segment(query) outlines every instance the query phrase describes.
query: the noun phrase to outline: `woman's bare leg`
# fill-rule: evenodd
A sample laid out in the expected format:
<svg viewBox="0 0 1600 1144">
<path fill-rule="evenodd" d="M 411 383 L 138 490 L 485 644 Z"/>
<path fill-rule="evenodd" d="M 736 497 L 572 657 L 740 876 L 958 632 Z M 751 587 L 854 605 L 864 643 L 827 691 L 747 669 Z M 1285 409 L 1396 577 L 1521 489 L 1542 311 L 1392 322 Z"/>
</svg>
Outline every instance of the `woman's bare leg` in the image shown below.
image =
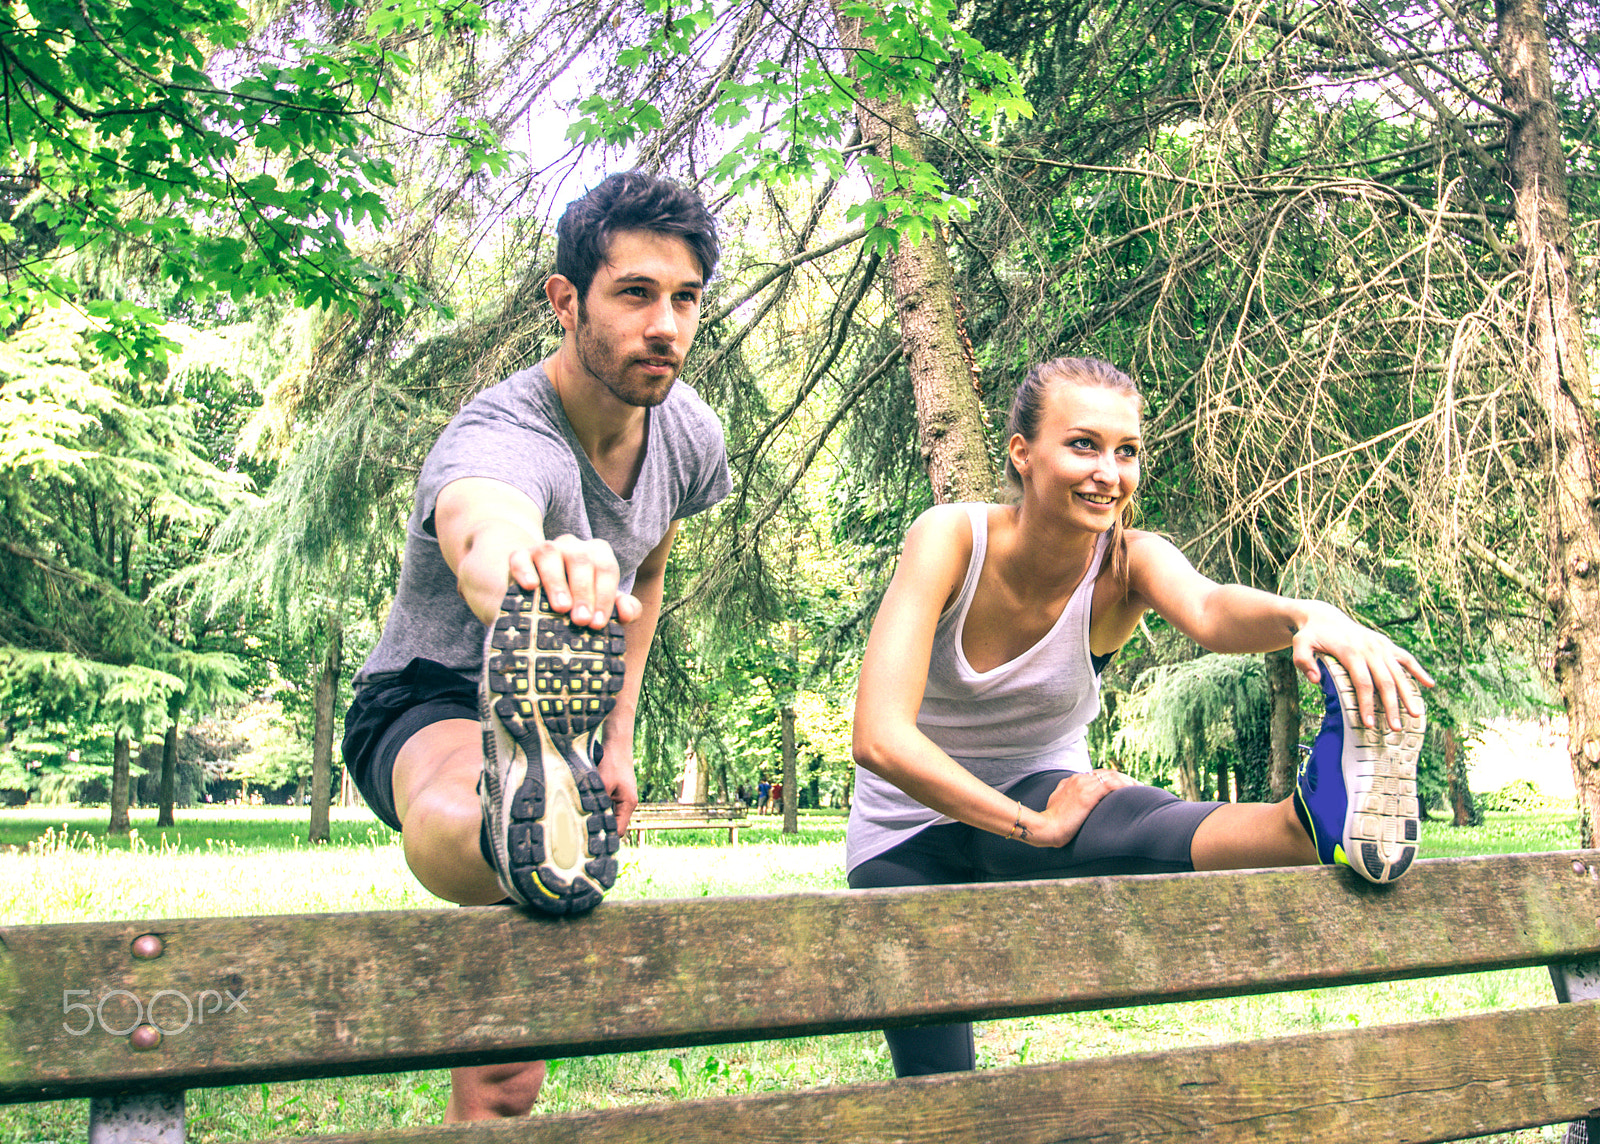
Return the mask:
<svg viewBox="0 0 1600 1144">
<path fill-rule="evenodd" d="M 1297 815 L 1291 797 L 1276 803 L 1227 803 L 1220 806 L 1201 823 L 1192 840 L 1192 860 L 1195 870 L 1221 870 L 1316 864 L 1318 859 L 1315 847 Z"/>
</svg>

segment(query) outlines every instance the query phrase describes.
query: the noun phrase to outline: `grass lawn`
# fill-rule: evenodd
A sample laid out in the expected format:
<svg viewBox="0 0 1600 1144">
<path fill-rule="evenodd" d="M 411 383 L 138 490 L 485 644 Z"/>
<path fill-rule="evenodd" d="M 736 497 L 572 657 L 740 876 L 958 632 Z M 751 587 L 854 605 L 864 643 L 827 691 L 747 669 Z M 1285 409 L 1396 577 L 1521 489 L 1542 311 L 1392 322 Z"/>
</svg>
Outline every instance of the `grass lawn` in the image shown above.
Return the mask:
<svg viewBox="0 0 1600 1144">
<path fill-rule="evenodd" d="M 334 813 L 332 846 L 307 846 L 304 809 L 203 808 L 180 811 L 178 827 L 156 831 L 153 812 L 134 812 L 131 838 L 105 839 L 105 810 L 0 809 L 0 924 L 438 907 L 439 903 L 414 883 L 405 867 L 398 837 L 366 813 Z M 1444 1016 L 1550 1002 L 1549 977 L 1540 969 L 1060 1016 L 1038 1016 L 979 1024 L 979 1067 L 1079 1058 Z M 548 1112 L 886 1079 L 893 1076 L 880 1035 L 863 1033 L 555 1061 L 539 1109 Z M 781 819 L 752 817 L 738 847 L 727 846 L 725 832 L 667 832 L 646 846 L 626 849 L 614 898 L 665 898 L 843 888 L 841 817 L 803 816 L 799 836 L 781 836 Z M 223 1142 L 267 1136 L 359 1131 L 435 1122 L 448 1095 L 448 1075 L 437 1071 L 190 1091 L 189 1140 Z M 1575 813 L 1492 814 L 1485 826 L 1466 830 L 1425 824 L 1425 853 L 1431 857 L 1576 848 Z M 0 1144 L 82 1141 L 87 1135 L 87 1101 L 0 1107 Z M 1551 1127 L 1484 1139 L 1521 1144 L 1561 1139 Z"/>
</svg>

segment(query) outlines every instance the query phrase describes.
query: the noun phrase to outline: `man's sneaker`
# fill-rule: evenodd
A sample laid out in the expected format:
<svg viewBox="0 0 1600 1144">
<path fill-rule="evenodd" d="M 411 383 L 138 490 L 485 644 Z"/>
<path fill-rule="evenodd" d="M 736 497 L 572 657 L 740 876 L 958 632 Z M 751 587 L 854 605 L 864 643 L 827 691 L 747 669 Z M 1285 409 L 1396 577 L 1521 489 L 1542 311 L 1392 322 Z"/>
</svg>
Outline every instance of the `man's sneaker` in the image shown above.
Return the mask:
<svg viewBox="0 0 1600 1144">
<path fill-rule="evenodd" d="M 1343 666 L 1334 658 L 1318 655 L 1327 713 L 1310 755 L 1301 764 L 1295 795 L 1297 809 L 1323 864 L 1346 864 L 1374 883 L 1391 882 L 1404 874 L 1416 855 L 1420 823 L 1416 771 L 1424 730 L 1424 718 L 1401 711 L 1402 730 L 1391 732 L 1381 711 L 1377 729 L 1362 725 L 1352 684 Z"/>
<path fill-rule="evenodd" d="M 486 638 L 485 663 L 479 694 L 485 760 L 479 795 L 501 885 L 516 901 L 553 914 L 579 913 L 593 908 L 616 880 L 618 840 L 613 806 L 589 755 L 593 734 L 614 706 L 624 675 L 622 629 L 613 621 L 602 631 L 581 627 L 549 609 L 540 590 L 523 591 L 514 581 Z"/>
</svg>

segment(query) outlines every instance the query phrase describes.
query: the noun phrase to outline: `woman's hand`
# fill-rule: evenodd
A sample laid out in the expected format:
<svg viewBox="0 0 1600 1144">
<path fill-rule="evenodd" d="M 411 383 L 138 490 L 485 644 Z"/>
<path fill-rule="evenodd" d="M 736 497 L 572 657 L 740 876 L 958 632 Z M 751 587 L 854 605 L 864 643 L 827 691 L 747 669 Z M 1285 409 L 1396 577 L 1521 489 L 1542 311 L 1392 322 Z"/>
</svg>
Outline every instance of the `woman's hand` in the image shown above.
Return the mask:
<svg viewBox="0 0 1600 1144">
<path fill-rule="evenodd" d="M 1076 773 L 1062 780 L 1052 793 L 1043 812 L 1037 815 L 1025 811 L 1024 822 L 1030 817 L 1036 818 L 1037 825 L 1031 826 L 1026 841 L 1037 847 L 1062 847 L 1074 838 L 1091 811 L 1112 790 L 1137 784 L 1127 776 L 1115 770 L 1103 769 Z"/>
<path fill-rule="evenodd" d="M 1326 604 L 1320 605 L 1298 629 L 1292 641 L 1293 661 L 1312 684 L 1320 683 L 1320 669 L 1314 657 L 1319 651 L 1338 659 L 1351 677 L 1364 727 L 1376 727 L 1377 702 L 1381 702 L 1390 729 L 1398 731 L 1402 728 L 1401 709 L 1418 718 L 1425 713 L 1419 687 L 1434 687 L 1434 680 L 1414 657 L 1383 634 L 1358 623 L 1343 612 Z"/>
</svg>

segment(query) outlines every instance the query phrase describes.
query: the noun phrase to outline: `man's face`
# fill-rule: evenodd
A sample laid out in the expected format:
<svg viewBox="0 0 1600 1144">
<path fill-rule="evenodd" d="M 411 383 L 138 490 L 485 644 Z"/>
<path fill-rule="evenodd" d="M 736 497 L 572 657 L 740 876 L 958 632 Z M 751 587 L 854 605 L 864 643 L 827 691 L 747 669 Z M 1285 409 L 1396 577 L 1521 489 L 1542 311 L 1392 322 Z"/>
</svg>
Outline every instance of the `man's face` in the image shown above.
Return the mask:
<svg viewBox="0 0 1600 1144">
<path fill-rule="evenodd" d="M 700 264 L 683 238 L 648 231 L 628 230 L 613 235 L 606 261 L 601 265 L 577 309 L 572 329 L 579 364 L 621 402 L 635 407 L 651 407 L 662 403 L 683 367 L 684 359 L 697 330 L 704 285 Z"/>
</svg>

